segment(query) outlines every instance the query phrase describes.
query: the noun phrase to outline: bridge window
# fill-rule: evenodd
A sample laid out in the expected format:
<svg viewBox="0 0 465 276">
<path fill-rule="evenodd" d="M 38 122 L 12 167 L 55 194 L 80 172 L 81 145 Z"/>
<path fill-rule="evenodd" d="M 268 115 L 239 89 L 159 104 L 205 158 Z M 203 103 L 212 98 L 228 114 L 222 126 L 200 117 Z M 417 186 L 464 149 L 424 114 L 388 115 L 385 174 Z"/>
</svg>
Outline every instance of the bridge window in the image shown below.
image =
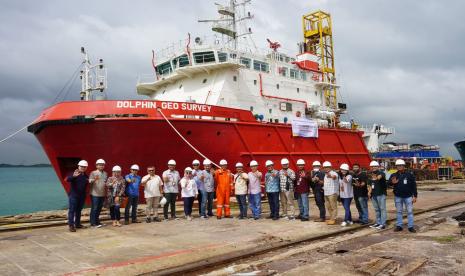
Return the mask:
<svg viewBox="0 0 465 276">
<path fill-rule="evenodd" d="M 268 63 L 256 60 L 253 61 L 254 70 L 265 72 L 269 72 L 269 65 Z"/>
<path fill-rule="evenodd" d="M 218 52 L 218 56 L 219 62 L 226 62 L 227 60 L 227 55 L 228 57 L 227 53 L 222 52 Z"/>
<path fill-rule="evenodd" d="M 279 71 L 280 75 L 285 76 L 285 78 L 288 74 L 288 68 L 286 67 L 282 67 L 278 69 L 280 70 Z"/>
<path fill-rule="evenodd" d="M 307 79 L 307 73 L 303 71 L 299 72 L 301 73 L 301 79 L 304 81 L 308 80 Z"/>
<path fill-rule="evenodd" d="M 299 75 L 300 75 L 298 71 L 299 70 L 291 69 L 290 70 L 290 78 L 296 79 L 300 79 Z"/>
<path fill-rule="evenodd" d="M 172 71 L 172 67 L 170 61 L 163 63 L 157 66 L 156 65 L 156 70 L 157 74 L 162 75 L 166 75 L 171 73 Z"/>
<path fill-rule="evenodd" d="M 198 52 L 193 54 L 194 60 L 196 64 L 200 64 L 204 63 L 215 62 L 215 56 L 213 51 L 210 51 L 206 52 Z"/>
<path fill-rule="evenodd" d="M 242 57 L 240 59 L 240 63 L 244 65 L 245 65 L 246 68 L 250 69 L 251 65 L 251 59 Z"/>
</svg>

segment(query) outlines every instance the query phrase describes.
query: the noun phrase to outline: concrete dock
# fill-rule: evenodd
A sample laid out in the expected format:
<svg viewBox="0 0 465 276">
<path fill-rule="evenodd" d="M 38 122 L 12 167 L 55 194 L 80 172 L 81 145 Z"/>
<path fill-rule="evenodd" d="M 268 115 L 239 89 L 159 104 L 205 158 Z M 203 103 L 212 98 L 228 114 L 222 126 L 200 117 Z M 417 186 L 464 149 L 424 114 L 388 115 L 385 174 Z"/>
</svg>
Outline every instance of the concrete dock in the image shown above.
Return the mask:
<svg viewBox="0 0 465 276">
<path fill-rule="evenodd" d="M 61 274 L 104 275 L 131 275 L 163 271 L 190 264 L 206 264 L 222 258 L 233 257 L 277 245 L 312 239 L 316 240 L 331 235 L 349 231 L 361 226 L 341 227 L 340 225 L 328 226 L 324 223 L 281 220 L 275 221 L 264 219 L 258 220 L 216 219 L 202 220 L 195 216 L 194 221 L 172 220 L 165 222 L 132 224 L 118 228 L 110 225 L 100 228 L 79 229 L 76 233 L 68 232 L 67 226 L 56 226 L 34 229 L 0 232 L 0 275 L 56 275 Z M 460 202 L 465 202 L 465 183 L 460 184 L 420 186 L 418 201 L 415 205 L 415 211 L 426 211 Z M 395 218 L 395 210 L 392 195 L 387 201 L 389 219 Z M 315 218 L 317 211 L 314 201 L 310 198 L 310 209 L 311 219 Z M 352 212 L 354 219 L 359 216 L 353 203 Z M 343 217 L 343 207 L 339 206 L 339 218 Z M 374 212 L 370 204 L 370 218 L 373 219 Z M 267 213 L 267 204 L 262 205 Z"/>
</svg>

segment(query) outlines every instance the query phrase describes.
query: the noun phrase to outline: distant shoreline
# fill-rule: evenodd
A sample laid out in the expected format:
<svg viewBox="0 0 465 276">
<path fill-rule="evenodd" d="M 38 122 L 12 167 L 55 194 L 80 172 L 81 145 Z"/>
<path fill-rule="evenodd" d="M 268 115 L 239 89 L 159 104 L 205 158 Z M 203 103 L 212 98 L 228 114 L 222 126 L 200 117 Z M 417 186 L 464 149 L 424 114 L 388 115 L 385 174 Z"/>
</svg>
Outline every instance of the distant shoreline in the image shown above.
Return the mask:
<svg viewBox="0 0 465 276">
<path fill-rule="evenodd" d="M 47 167 L 51 167 L 51 164 L 42 164 L 24 165 L 6 164 L 0 164 L 0 168 L 38 168 Z"/>
</svg>

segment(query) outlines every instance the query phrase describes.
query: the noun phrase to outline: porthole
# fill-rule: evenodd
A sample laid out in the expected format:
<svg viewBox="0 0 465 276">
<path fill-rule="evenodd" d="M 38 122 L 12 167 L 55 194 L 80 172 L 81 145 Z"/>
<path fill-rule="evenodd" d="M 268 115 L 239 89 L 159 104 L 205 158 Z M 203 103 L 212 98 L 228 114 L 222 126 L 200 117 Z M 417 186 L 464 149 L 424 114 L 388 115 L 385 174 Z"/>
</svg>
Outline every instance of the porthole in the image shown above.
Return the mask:
<svg viewBox="0 0 465 276">
<path fill-rule="evenodd" d="M 233 76 L 233 81 L 237 81 L 237 76 Z"/>
<path fill-rule="evenodd" d="M 191 135 L 192 131 L 191 133 L 191 130 L 188 130 L 187 133 L 187 135 Z"/>
<path fill-rule="evenodd" d="M 297 87 L 297 93 L 301 92 L 300 91 L 300 88 Z"/>
<path fill-rule="evenodd" d="M 222 133 L 219 131 L 217 131 L 216 134 L 218 136 Z"/>
<path fill-rule="evenodd" d="M 279 84 L 276 84 L 276 88 L 279 89 Z"/>
</svg>

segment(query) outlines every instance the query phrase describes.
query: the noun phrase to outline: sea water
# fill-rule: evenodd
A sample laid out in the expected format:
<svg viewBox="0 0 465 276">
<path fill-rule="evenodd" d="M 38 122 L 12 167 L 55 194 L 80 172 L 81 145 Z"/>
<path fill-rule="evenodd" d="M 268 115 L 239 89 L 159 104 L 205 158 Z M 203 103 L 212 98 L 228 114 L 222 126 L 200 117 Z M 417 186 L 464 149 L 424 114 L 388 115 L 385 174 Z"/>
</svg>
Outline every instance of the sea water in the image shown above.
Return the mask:
<svg viewBox="0 0 465 276">
<path fill-rule="evenodd" d="M 0 216 L 5 215 L 11 215 L 27 213 L 39 211 L 54 210 L 63 209 L 67 208 L 67 196 L 65 191 L 52 168 L 50 167 L 18 167 L 14 168 L 0 168 Z"/>
</svg>

